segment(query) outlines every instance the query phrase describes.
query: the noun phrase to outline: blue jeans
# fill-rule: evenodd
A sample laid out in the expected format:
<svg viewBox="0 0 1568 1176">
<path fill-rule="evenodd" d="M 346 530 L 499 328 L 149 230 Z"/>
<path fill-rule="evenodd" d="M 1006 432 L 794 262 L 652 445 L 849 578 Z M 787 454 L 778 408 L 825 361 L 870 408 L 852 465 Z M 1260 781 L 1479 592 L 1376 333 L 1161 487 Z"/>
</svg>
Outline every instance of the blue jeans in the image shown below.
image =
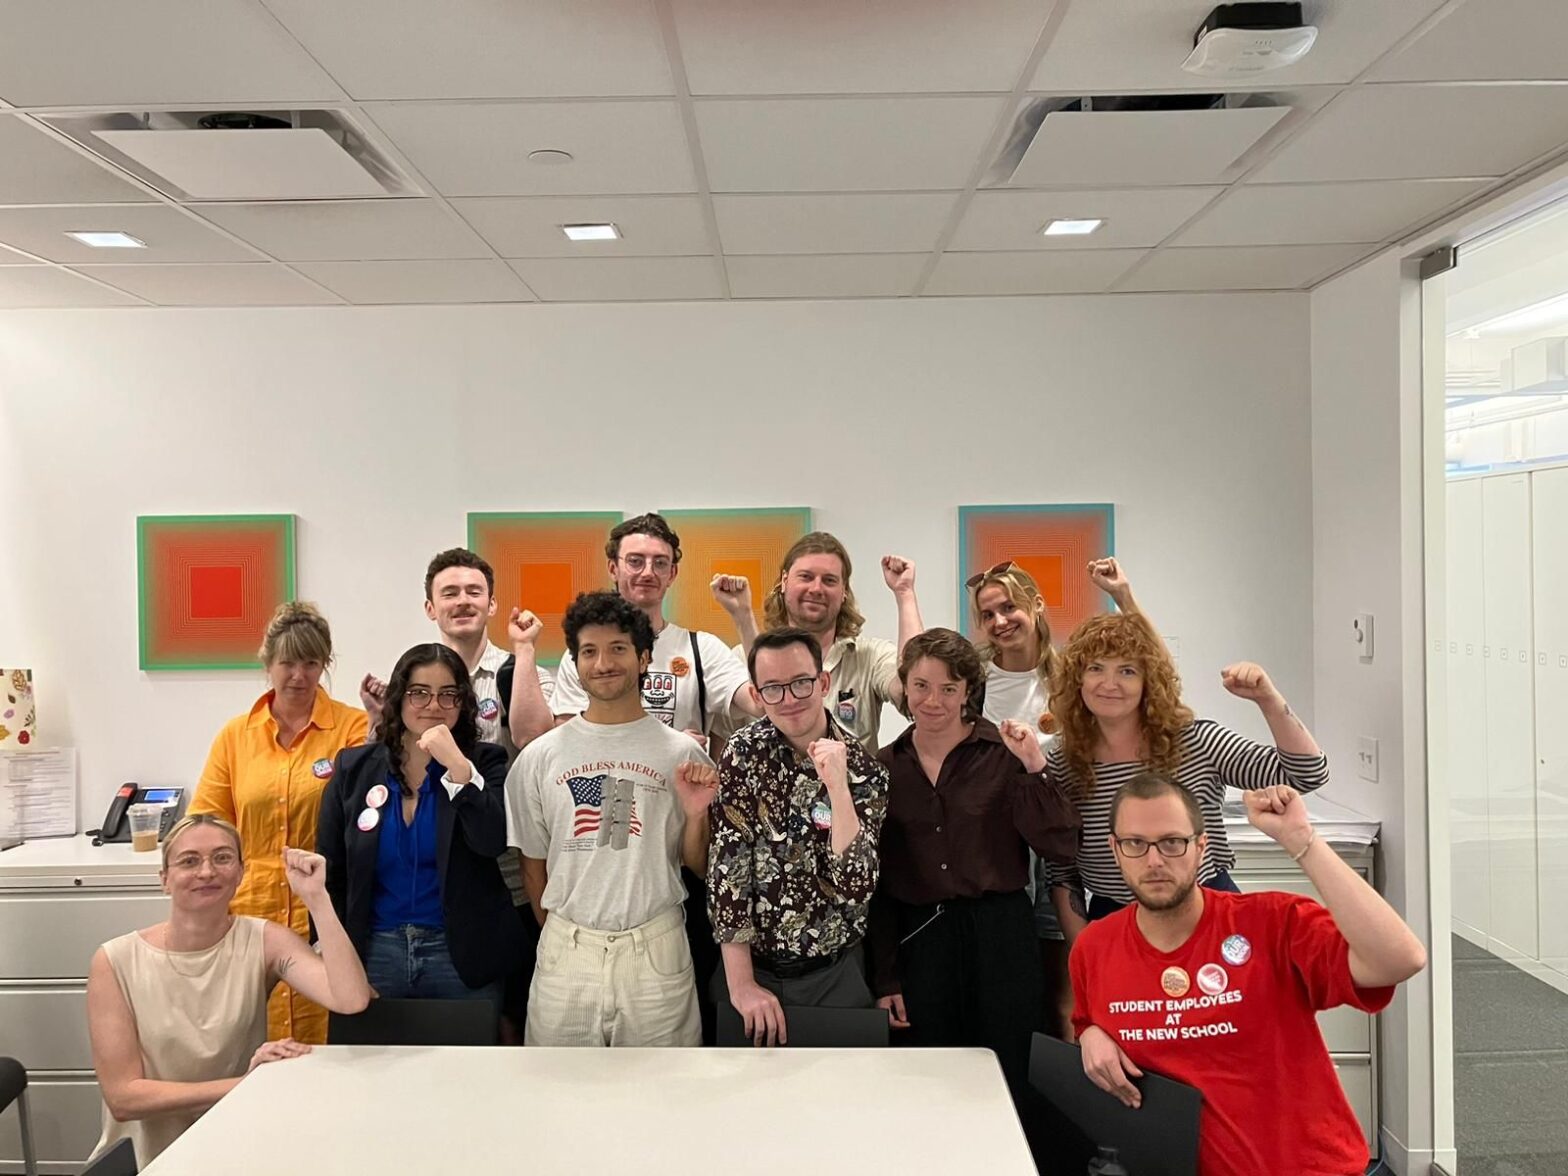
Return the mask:
<svg viewBox="0 0 1568 1176">
<path fill-rule="evenodd" d="M 1087 913 L 1090 921 L 1094 921 L 1114 913 L 1126 905 L 1104 896 L 1091 894 L 1089 900 Z M 1232 879 L 1228 871 L 1222 871 L 1201 885 L 1210 889 L 1235 893 L 1239 893 L 1239 888 Z"/>
<path fill-rule="evenodd" d="M 498 1004 L 502 986 L 496 982 L 477 988 L 468 988 L 452 965 L 444 930 L 405 925 L 394 930 L 373 932 L 364 964 L 367 978 L 381 998 L 488 999 Z"/>
</svg>

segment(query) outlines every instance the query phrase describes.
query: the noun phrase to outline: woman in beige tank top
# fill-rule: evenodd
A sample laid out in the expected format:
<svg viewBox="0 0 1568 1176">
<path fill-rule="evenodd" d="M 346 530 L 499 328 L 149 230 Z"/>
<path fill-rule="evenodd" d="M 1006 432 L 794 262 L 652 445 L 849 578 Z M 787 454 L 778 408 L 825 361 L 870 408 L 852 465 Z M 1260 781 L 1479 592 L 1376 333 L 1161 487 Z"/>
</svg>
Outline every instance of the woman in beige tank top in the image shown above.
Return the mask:
<svg viewBox="0 0 1568 1176">
<path fill-rule="evenodd" d="M 325 893 L 325 860 L 292 847 L 282 855 L 287 882 L 315 919 L 321 955 L 285 926 L 228 912 L 245 870 L 238 832 L 227 821 L 204 814 L 186 817 L 171 830 L 163 845 L 162 885 L 172 902 L 169 921 L 110 940 L 93 955 L 87 990 L 88 1019 L 95 1067 L 104 1099 L 104 1131 L 97 1152 L 126 1137 L 133 1139 L 138 1165 L 145 1166 L 257 1065 L 306 1053 L 310 1047 L 288 1039 L 267 1043 L 267 997 L 283 977 L 300 993 L 335 1012 L 354 1013 L 364 1009 L 371 994 L 360 962 Z"/>
</svg>

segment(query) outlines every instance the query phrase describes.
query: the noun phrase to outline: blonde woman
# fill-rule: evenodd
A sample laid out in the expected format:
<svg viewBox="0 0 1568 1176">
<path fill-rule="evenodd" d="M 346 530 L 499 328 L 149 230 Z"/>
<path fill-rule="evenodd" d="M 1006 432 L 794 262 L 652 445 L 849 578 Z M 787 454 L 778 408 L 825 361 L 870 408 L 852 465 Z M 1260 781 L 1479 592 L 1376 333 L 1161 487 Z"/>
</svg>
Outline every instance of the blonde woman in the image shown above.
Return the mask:
<svg viewBox="0 0 1568 1176">
<path fill-rule="evenodd" d="M 205 813 L 178 821 L 163 843 L 162 887 L 172 902 L 167 921 L 108 941 L 94 954 L 86 990 L 93 1061 L 105 1102 L 100 1152 L 124 1137 L 133 1140 L 138 1165 L 145 1166 L 258 1065 L 308 1053 L 310 1046 L 289 1039 L 267 1042 L 267 992 L 282 979 L 335 1012 L 356 1013 L 366 1007 L 371 993 L 362 966 L 325 893 L 326 863 L 320 856 L 289 847 L 274 866 L 316 923 L 320 955 L 292 931 L 261 919 L 230 913 L 230 904 L 246 873 L 239 832 L 231 823 Z"/>
<path fill-rule="evenodd" d="M 282 860 L 284 846 L 315 846 L 322 794 L 334 771 L 339 751 L 365 743 L 369 724 L 366 712 L 332 699 L 319 683 L 333 657 L 330 627 L 313 604 L 291 601 L 279 607 L 268 626 L 260 652 L 270 686 L 248 711 L 227 722 L 213 743 L 190 812 L 220 815 L 238 828 L 246 855 L 255 863 L 234 895 L 232 913 L 268 919 L 308 938 L 310 923 L 306 907 L 286 886 Z M 326 1041 L 326 1011 L 283 984 L 269 1001 L 268 1037 L 320 1044 Z"/>
</svg>

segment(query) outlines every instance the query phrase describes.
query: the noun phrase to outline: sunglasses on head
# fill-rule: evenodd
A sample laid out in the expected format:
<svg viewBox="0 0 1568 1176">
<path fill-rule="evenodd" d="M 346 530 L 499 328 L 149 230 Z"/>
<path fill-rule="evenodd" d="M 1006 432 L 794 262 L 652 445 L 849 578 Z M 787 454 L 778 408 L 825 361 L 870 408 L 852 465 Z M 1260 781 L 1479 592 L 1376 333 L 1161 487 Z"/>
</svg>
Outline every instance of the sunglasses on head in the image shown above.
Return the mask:
<svg viewBox="0 0 1568 1176">
<path fill-rule="evenodd" d="M 969 589 L 974 589 L 987 578 L 1000 575 L 1015 568 L 1016 564 L 1011 560 L 1006 560 L 984 571 L 975 574 L 968 578 L 965 585 Z"/>
</svg>

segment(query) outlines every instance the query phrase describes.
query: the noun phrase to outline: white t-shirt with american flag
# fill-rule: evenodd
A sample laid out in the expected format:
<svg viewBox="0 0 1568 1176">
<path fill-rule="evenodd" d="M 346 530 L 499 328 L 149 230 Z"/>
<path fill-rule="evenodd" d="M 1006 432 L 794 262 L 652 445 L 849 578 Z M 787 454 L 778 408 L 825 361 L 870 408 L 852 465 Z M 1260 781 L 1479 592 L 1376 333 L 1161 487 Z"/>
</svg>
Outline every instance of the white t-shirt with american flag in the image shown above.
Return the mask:
<svg viewBox="0 0 1568 1176">
<path fill-rule="evenodd" d="M 680 844 L 685 820 L 673 782 L 681 762 L 712 763 L 693 739 L 648 716 L 626 724 L 596 724 L 579 715 L 528 744 L 515 761 L 505 782 L 510 844 L 527 857 L 546 860 L 548 881 L 541 905 L 572 923 L 599 931 L 624 931 L 647 922 L 684 901 L 685 891 L 680 875 Z"/>
</svg>

